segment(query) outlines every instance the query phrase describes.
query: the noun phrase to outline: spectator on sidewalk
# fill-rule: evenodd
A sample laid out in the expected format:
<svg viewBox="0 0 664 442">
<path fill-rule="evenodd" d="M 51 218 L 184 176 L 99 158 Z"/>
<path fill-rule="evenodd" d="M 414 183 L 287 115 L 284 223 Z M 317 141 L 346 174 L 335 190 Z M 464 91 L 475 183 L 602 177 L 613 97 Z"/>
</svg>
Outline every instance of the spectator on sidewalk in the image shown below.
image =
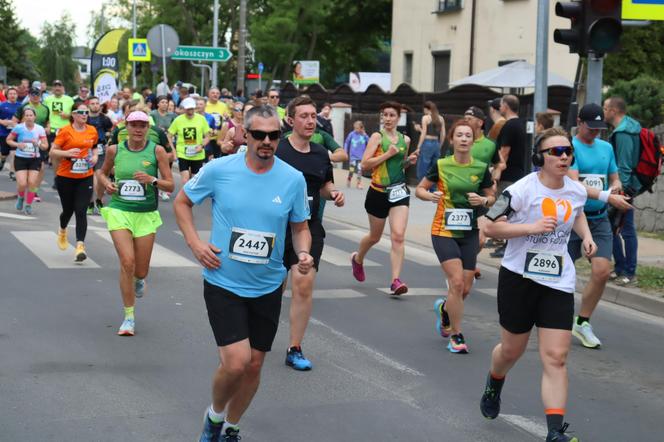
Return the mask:
<svg viewBox="0 0 664 442">
<path fill-rule="evenodd" d="M 624 192 L 630 196 L 635 196 L 640 189 L 641 185 L 635 173 L 635 169 L 639 159 L 640 139 L 641 124 L 626 114 L 626 104 L 624 99 L 616 96 L 607 98 L 604 102 L 605 121 L 614 128 L 610 138 L 616 157 L 618 172 Z M 634 210 L 629 210 L 624 215 L 624 224 L 621 230 L 613 239 L 613 255 L 615 263 L 613 277 L 617 284 L 631 286 L 636 285 L 636 276 L 638 241 L 634 220 Z"/>
<path fill-rule="evenodd" d="M 357 173 L 357 188 L 362 190 L 362 174 L 361 161 L 368 142 L 369 138 L 365 131 L 363 121 L 357 120 L 353 123 L 354 130 L 348 134 L 344 143 L 344 147 L 349 157 L 349 171 L 347 181 L 347 187 L 350 187 L 352 179 L 353 173 Z"/>
<path fill-rule="evenodd" d="M 551 114 L 544 112 L 538 112 L 535 117 L 536 121 L 535 130 L 535 134 L 537 135 L 543 132 L 544 130 L 552 128 L 554 125 L 554 120 Z"/>
<path fill-rule="evenodd" d="M 506 121 L 504 117 L 500 114 L 500 108 L 501 98 L 496 98 L 489 101 L 489 116 L 492 123 L 488 129 L 487 138 L 496 141 L 499 134 Z"/>
</svg>

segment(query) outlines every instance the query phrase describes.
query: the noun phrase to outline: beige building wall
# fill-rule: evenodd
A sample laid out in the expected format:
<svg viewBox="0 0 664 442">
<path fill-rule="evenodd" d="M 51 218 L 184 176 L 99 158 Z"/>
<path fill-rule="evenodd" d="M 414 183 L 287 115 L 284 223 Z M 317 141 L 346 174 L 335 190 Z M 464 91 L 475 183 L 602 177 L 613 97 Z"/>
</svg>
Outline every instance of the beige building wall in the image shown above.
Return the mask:
<svg viewBox="0 0 664 442">
<path fill-rule="evenodd" d="M 449 82 L 469 76 L 472 2 L 476 2 L 473 74 L 498 67 L 498 61 L 522 59 L 535 64 L 537 0 L 462 0 L 462 10 L 439 13 L 433 13 L 437 8 L 438 0 L 393 0 L 391 63 L 392 90 L 405 81 L 405 53 L 412 53 L 412 77 L 411 86 L 418 91 L 434 91 L 434 54 L 443 54 L 448 50 L 450 55 L 449 72 Z M 555 1 L 550 1 L 549 30 L 549 71 L 573 81 L 579 55 L 568 53 L 568 47 L 553 42 L 553 30 L 557 28 L 569 28 L 569 20 L 556 17 L 554 11 Z"/>
</svg>

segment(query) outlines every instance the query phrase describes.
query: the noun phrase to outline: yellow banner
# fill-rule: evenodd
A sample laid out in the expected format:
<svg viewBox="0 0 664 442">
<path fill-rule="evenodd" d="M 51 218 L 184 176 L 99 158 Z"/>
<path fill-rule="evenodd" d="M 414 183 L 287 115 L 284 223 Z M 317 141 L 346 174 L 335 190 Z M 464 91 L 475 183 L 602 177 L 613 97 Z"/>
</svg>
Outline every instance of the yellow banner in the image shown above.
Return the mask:
<svg viewBox="0 0 664 442">
<path fill-rule="evenodd" d="M 107 101 L 117 92 L 117 82 L 119 66 L 118 51 L 120 42 L 127 29 L 114 29 L 106 33 L 98 39 L 93 49 L 91 57 L 92 88 L 94 95 L 99 98 L 101 104 Z"/>
<path fill-rule="evenodd" d="M 629 20 L 664 20 L 664 1 L 660 0 L 623 0 L 622 5 L 622 19 Z"/>
</svg>

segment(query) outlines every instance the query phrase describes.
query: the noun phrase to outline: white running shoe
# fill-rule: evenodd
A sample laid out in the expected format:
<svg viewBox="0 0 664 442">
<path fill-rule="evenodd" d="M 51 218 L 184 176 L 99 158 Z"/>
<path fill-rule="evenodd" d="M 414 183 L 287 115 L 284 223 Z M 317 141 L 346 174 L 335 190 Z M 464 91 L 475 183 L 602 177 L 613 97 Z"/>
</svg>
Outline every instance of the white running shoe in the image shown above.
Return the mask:
<svg viewBox="0 0 664 442">
<path fill-rule="evenodd" d="M 596 349 L 601 347 L 601 342 L 596 336 L 593 331 L 591 324 L 587 321 L 585 321 L 580 325 L 577 324 L 577 319 L 575 316 L 573 326 L 572 333 L 581 343 L 584 347 Z"/>
<path fill-rule="evenodd" d="M 125 318 L 119 329 L 117 333 L 120 336 L 134 336 L 135 332 L 135 320 L 132 318 Z"/>
</svg>

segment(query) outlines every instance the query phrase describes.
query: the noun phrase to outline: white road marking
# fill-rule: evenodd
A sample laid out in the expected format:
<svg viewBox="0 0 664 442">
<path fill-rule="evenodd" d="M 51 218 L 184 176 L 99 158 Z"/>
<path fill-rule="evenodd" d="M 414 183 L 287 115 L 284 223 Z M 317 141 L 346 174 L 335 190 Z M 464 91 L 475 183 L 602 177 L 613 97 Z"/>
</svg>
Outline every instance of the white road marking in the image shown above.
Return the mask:
<svg viewBox="0 0 664 442">
<path fill-rule="evenodd" d="M 411 296 L 445 296 L 445 289 L 441 288 L 413 288 L 409 287 L 408 292 L 402 296 L 406 297 Z M 389 288 L 379 288 L 377 289 L 387 294 L 391 294 L 393 291 Z"/>
<path fill-rule="evenodd" d="M 342 341 L 360 351 L 365 353 L 380 363 L 386 366 L 404 373 L 416 376 L 424 376 L 424 374 L 413 368 L 407 366 L 381 353 L 343 333 L 324 323 L 312 317 L 310 319 L 310 323 L 325 329 L 330 333 Z"/>
<path fill-rule="evenodd" d="M 432 266 L 439 267 L 440 264 L 436 255 L 432 252 L 420 249 L 410 244 L 408 244 L 405 249 L 405 259 L 415 262 L 425 266 Z M 367 234 L 362 231 L 354 229 L 329 229 L 326 232 L 344 239 L 352 240 L 358 242 Z M 383 237 L 374 247 L 385 252 L 389 253 L 391 249 L 391 245 L 389 240 Z"/>
<path fill-rule="evenodd" d="M 347 267 L 351 267 L 350 257 L 350 253 L 340 249 L 326 245 L 325 244 L 321 258 L 321 259 L 327 262 L 336 266 Z M 369 259 L 365 259 L 363 266 L 373 267 L 380 266 L 380 264 Z"/>
<path fill-rule="evenodd" d="M 546 426 L 527 417 L 518 415 L 511 415 L 501 414 L 499 417 L 506 421 L 508 423 L 539 438 L 545 438 L 548 432 Z"/>
<path fill-rule="evenodd" d="M 153 251 L 150 263 L 150 267 L 174 267 L 178 268 L 187 267 L 199 267 L 199 264 L 187 259 L 176 253 L 156 243 L 153 245 Z M 112 244 L 112 239 L 108 231 L 100 231 L 94 230 L 94 233 L 98 235 L 101 238 Z"/>
<path fill-rule="evenodd" d="M 340 299 L 359 298 L 366 297 L 366 295 L 351 289 L 340 289 L 322 290 L 314 289 L 313 296 L 314 299 Z M 291 290 L 285 291 L 283 296 L 287 298 L 291 298 Z"/>
<path fill-rule="evenodd" d="M 13 219 L 22 220 L 32 220 L 37 218 L 30 216 L 21 215 L 14 213 L 0 212 L 0 217 Z"/>
<path fill-rule="evenodd" d="M 47 231 L 12 231 L 11 233 L 27 248 L 45 264 L 47 268 L 54 269 L 87 268 L 100 268 L 90 257 L 81 263 L 76 263 L 73 261 L 74 255 L 74 249 L 70 244 L 65 251 L 61 251 L 57 246 L 57 236 L 55 232 Z"/>
</svg>

